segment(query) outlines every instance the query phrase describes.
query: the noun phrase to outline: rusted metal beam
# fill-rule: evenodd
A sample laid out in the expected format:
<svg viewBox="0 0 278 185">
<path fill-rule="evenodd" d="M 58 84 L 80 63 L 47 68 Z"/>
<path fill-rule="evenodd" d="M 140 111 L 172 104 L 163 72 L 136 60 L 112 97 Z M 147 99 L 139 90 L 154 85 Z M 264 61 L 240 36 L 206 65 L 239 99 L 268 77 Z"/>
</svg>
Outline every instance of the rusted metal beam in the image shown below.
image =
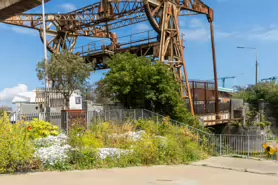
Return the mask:
<svg viewBox="0 0 278 185">
<path fill-rule="evenodd" d="M 62 15 L 56 14 L 46 14 L 46 21 L 48 29 L 48 32 L 55 33 L 58 31 L 67 31 L 72 32 L 73 35 L 79 36 L 100 37 L 104 37 L 96 34 L 99 32 L 107 31 L 105 24 L 99 24 L 88 26 L 81 26 L 87 21 L 81 22 L 79 20 L 82 15 L 60 14 Z M 14 16 L 2 22 L 8 24 L 18 26 L 35 29 L 40 31 L 42 28 L 42 14 L 24 14 L 22 15 Z M 123 27 L 141 22 L 146 21 L 147 19 L 144 14 L 137 13 L 139 14 L 133 14 L 129 17 L 122 18 L 115 20 L 117 21 L 112 21 L 108 22 L 108 31 Z"/>
<path fill-rule="evenodd" d="M 117 26 L 113 28 L 113 21 L 119 22 L 125 20 L 138 20 L 144 16 L 143 11 L 143 7 L 142 2 L 113 2 L 107 6 L 111 7 L 110 11 L 105 12 L 102 7 L 102 3 L 97 3 L 76 11 L 65 14 L 46 14 L 46 22 L 54 22 L 65 29 L 69 31 L 73 31 L 80 30 L 82 35 L 89 35 L 92 29 L 106 30 L 105 23 L 108 23 L 110 29 L 117 29 Z M 2 21 L 5 23 L 15 25 L 22 26 L 35 29 L 41 29 L 38 26 L 42 24 L 42 14 L 23 14 L 21 15 L 14 16 Z M 137 23 L 136 21 L 133 23 Z M 124 25 L 126 26 L 130 24 Z M 147 19 L 143 20 L 146 21 Z"/>
<path fill-rule="evenodd" d="M 186 16 L 195 15 L 191 13 L 193 12 L 197 14 L 202 14 L 206 15 L 209 22 L 213 22 L 214 20 L 214 16 L 213 9 L 212 9 L 207 5 L 200 0 L 184 0 L 180 1 L 180 3 L 181 7 L 180 16 Z"/>
</svg>

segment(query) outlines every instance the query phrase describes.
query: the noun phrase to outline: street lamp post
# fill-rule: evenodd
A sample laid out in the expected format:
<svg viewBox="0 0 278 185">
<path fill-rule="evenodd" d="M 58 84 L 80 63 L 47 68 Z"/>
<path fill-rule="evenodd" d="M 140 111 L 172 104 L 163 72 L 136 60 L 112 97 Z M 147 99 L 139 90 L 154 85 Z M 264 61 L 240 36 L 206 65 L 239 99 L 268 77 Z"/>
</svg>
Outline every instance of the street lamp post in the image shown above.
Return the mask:
<svg viewBox="0 0 278 185">
<path fill-rule="evenodd" d="M 251 47 L 243 47 L 239 46 L 236 48 L 241 49 L 249 49 L 257 51 L 256 52 L 256 60 L 255 65 L 256 63 L 255 77 L 255 83 L 257 86 L 258 80 L 258 52 L 257 48 Z"/>
</svg>

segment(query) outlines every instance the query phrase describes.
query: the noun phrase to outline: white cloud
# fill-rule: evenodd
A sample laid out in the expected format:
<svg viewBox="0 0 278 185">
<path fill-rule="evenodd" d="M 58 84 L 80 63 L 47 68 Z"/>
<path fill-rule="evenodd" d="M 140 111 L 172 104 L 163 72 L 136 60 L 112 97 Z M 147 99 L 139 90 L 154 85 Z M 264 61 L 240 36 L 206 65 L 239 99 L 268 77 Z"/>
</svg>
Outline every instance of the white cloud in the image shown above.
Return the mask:
<svg viewBox="0 0 278 185">
<path fill-rule="evenodd" d="M 192 18 L 189 23 L 189 27 L 192 28 L 198 28 L 206 26 L 203 24 L 205 23 L 200 20 L 201 19 L 193 18 Z"/>
<path fill-rule="evenodd" d="M 3 29 L 15 32 L 16 33 L 23 34 L 31 36 L 38 36 L 38 31 L 36 30 L 31 29 L 23 27 L 9 25 L 1 23 L 0 24 L 0 29 Z"/>
<path fill-rule="evenodd" d="M 253 27 L 248 30 L 242 31 L 244 30 L 238 31 L 223 31 L 219 25 L 215 29 L 215 39 L 227 39 L 231 38 L 236 39 L 253 40 L 258 41 L 278 41 L 278 25 L 272 24 L 271 24 L 267 26 L 256 25 L 258 26 Z M 209 27 L 206 23 L 196 19 L 192 19 L 188 24 L 187 28 L 182 27 L 181 32 L 185 34 L 185 38 L 186 40 L 197 41 L 209 41 L 210 37 L 210 31 Z"/>
<path fill-rule="evenodd" d="M 185 20 L 181 21 L 184 24 L 181 24 L 181 34 L 182 32 L 185 36 L 184 38 L 185 40 L 196 41 L 207 41 L 209 37 L 209 31 L 207 25 L 201 20 L 197 18 L 193 18 L 189 20 L 188 23 Z"/>
<path fill-rule="evenodd" d="M 218 39 L 235 38 L 238 37 L 238 32 L 228 32 L 220 31 L 216 30 L 215 33 L 215 38 Z"/>
<path fill-rule="evenodd" d="M 13 26 L 15 27 L 11 27 L 11 30 L 17 33 L 29 35 L 34 36 L 38 36 L 38 31 L 22 27 L 21 27 Z"/>
<path fill-rule="evenodd" d="M 254 28 L 249 31 L 246 32 L 245 35 L 249 40 L 253 40 L 268 41 L 277 41 L 278 39 L 278 26 L 273 24 L 266 27 L 259 26 Z"/>
<path fill-rule="evenodd" d="M 181 28 L 181 32 L 185 34 L 185 38 L 186 40 L 197 41 L 209 41 L 210 39 L 210 28 L 208 23 L 197 18 L 193 18 L 185 25 L 189 25 L 186 27 L 182 25 Z M 215 29 L 215 39 L 224 39 L 234 37 L 236 37 L 237 33 L 238 32 L 231 32 L 221 31 L 221 27 L 219 26 L 218 25 Z"/>
<path fill-rule="evenodd" d="M 66 3 L 58 6 L 64 10 L 69 12 L 77 9 L 77 7 L 73 4 L 69 3 Z"/>
<path fill-rule="evenodd" d="M 274 25 L 272 24 L 267 27 L 258 26 L 254 27 L 251 29 L 244 32 L 245 31 L 224 31 L 220 25 L 215 26 L 215 39 L 227 39 L 231 38 L 236 39 L 262 40 L 267 41 L 274 40 L 278 40 L 278 25 Z M 185 40 L 192 41 L 197 41 L 206 42 L 210 40 L 210 28 L 208 23 L 207 22 L 197 18 L 193 18 L 186 24 L 184 20 L 182 25 L 181 26 L 181 33 L 185 33 Z"/>
<path fill-rule="evenodd" d="M 209 38 L 209 31 L 207 29 L 203 28 L 200 28 L 195 30 L 188 29 L 184 29 L 180 31 L 185 34 L 185 40 L 196 41 L 207 41 Z"/>
<path fill-rule="evenodd" d="M 24 84 L 18 84 L 17 86 L 10 88 L 5 88 L 1 91 L 0 92 L 0 101 L 7 102 L 11 102 L 14 97 L 19 93 L 26 92 L 28 91 L 28 86 Z"/>
</svg>

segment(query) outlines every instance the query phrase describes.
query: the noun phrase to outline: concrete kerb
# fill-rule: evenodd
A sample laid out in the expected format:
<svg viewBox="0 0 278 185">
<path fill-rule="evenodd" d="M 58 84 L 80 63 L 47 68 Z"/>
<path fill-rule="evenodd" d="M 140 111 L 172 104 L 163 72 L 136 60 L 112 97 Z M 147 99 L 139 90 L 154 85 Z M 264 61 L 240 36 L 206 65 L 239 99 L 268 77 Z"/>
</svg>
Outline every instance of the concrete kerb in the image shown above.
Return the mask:
<svg viewBox="0 0 278 185">
<path fill-rule="evenodd" d="M 278 174 L 276 173 L 269 173 L 257 171 L 250 170 L 250 169 L 234 168 L 222 166 L 213 165 L 205 164 L 190 164 L 193 166 L 198 166 L 207 167 L 219 169 L 229 170 L 234 171 L 243 172 L 252 173 L 256 174 L 263 175 L 278 176 Z"/>
<path fill-rule="evenodd" d="M 246 168 L 240 167 L 239 168 L 216 164 L 207 164 L 209 163 L 205 160 L 203 161 L 201 161 L 190 164 L 190 165 L 195 166 L 199 166 L 212 168 L 228 170 L 241 172 L 245 172 L 250 173 L 262 175 L 277 176 L 278 176 L 278 171 L 276 172 L 268 172 L 262 171 L 255 169 Z M 247 158 L 243 156 L 237 156 L 233 157 L 229 156 L 222 156 L 220 157 L 227 158 L 232 158 L 236 159 L 237 158 L 244 159 L 250 161 L 259 161 L 264 163 L 265 164 L 269 163 L 270 164 L 274 164 L 278 163 L 278 161 L 269 161 L 264 159 L 256 158 Z"/>
</svg>

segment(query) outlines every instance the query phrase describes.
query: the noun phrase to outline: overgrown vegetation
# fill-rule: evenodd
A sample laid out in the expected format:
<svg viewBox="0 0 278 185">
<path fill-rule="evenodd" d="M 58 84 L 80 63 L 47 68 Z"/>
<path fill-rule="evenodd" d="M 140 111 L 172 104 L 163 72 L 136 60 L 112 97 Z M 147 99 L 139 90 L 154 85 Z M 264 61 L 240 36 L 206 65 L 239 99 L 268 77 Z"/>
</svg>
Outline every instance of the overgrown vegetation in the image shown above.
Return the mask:
<svg viewBox="0 0 278 185">
<path fill-rule="evenodd" d="M 110 122 L 102 122 L 95 124 L 89 129 L 82 127 L 77 121 L 70 129 L 68 136 L 64 134 L 48 123 L 36 120 L 29 122 L 23 121 L 13 125 L 9 123 L 8 115 L 4 114 L 0 120 L 0 173 L 10 173 L 19 171 L 42 170 L 63 170 L 86 169 L 99 168 L 122 167 L 144 165 L 177 164 L 187 164 L 191 162 L 205 158 L 209 148 L 209 144 L 206 135 L 198 135 L 191 133 L 187 126 L 173 126 L 167 117 L 160 124 L 150 120 L 144 120 L 125 122 L 121 124 Z"/>
<path fill-rule="evenodd" d="M 198 145 L 197 138 L 184 126 L 173 126 L 166 118 L 162 123 L 158 124 L 153 121 L 144 120 L 140 120 L 133 123 L 115 124 L 111 122 L 105 122 L 97 124 L 84 132 L 84 128 L 80 127 L 78 124 L 73 126 L 69 135 L 69 144 L 77 149 L 71 154 L 71 158 L 69 161 L 70 166 L 76 169 L 80 169 L 108 167 L 122 167 L 144 165 L 178 164 L 187 164 L 190 162 L 202 159 L 208 156 L 206 152 L 208 148 L 204 147 L 208 145 L 205 141 L 205 137 L 202 137 L 204 146 Z M 106 148 L 106 152 L 102 150 Z"/>
<path fill-rule="evenodd" d="M 9 124 L 9 117 L 4 112 L 0 118 L 0 173 L 7 173 L 24 170 L 24 169 L 31 168 L 33 161 L 34 146 L 29 136 L 27 127 L 19 123 L 15 125 Z"/>
<path fill-rule="evenodd" d="M 260 116 L 262 117 L 261 122 L 257 123 L 255 125 L 263 128 L 272 124 L 266 119 L 266 116 L 274 117 L 277 121 L 278 119 L 278 85 L 275 83 L 260 83 L 256 86 L 250 87 L 246 89 L 242 89 L 237 93 L 233 97 L 242 99 L 250 105 L 250 109 L 248 113 L 247 114 L 247 124 L 250 126 L 254 126 L 254 118 L 258 115 L 259 111 L 259 105 L 262 100 L 264 102 L 268 105 L 266 110 L 268 110 L 265 115 Z"/>
<path fill-rule="evenodd" d="M 198 123 L 191 115 L 191 114 L 186 108 L 185 103 L 180 94 L 180 86 L 173 74 L 165 64 L 151 61 L 144 57 L 138 57 L 128 53 L 120 54 L 114 55 L 112 59 L 108 64 L 110 70 L 104 79 L 100 82 L 102 94 L 111 99 L 124 105 L 125 108 L 144 108 L 164 115 L 168 115 L 173 119 L 193 125 L 197 125 Z"/>
</svg>

